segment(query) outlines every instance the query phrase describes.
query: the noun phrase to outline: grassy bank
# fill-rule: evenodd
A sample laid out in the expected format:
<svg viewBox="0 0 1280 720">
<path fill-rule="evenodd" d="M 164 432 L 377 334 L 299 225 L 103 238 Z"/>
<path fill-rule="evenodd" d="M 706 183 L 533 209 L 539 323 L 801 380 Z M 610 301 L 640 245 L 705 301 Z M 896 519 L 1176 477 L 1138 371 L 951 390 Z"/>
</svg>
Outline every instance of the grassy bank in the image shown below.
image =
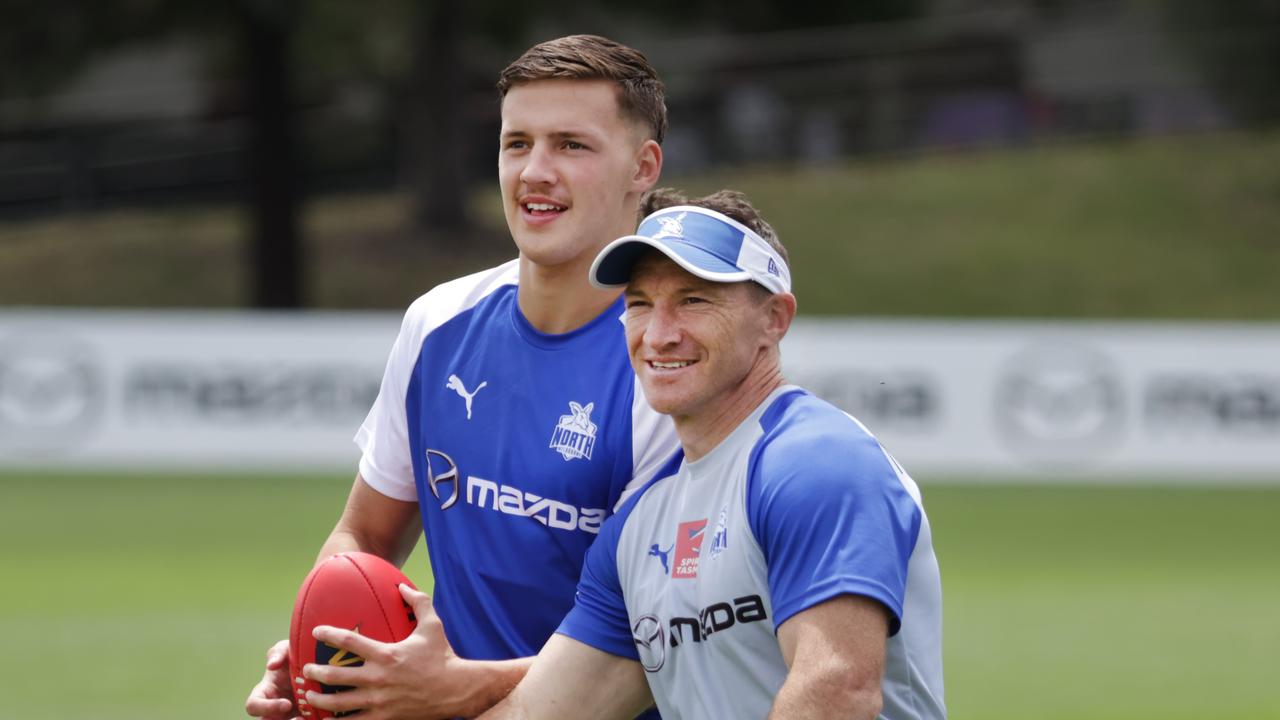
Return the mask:
<svg viewBox="0 0 1280 720">
<path fill-rule="evenodd" d="M 1280 319 L 1280 293 L 1275 292 L 1274 273 L 1280 266 L 1280 132 L 1066 146 L 856 162 L 820 169 L 760 169 L 702 176 L 669 177 L 663 182 L 699 193 L 729 185 L 746 191 L 774 224 L 791 250 L 802 312 L 814 314 L 1227 319 Z M 174 208 L 115 212 L 0 224 L 0 304 L 233 307 L 245 304 L 248 283 L 242 243 L 247 223 L 238 208 Z M 314 306 L 401 308 L 429 286 L 464 272 L 484 267 L 512 255 L 494 189 L 484 189 L 473 203 L 481 228 L 467 238 L 413 238 L 405 229 L 406 201 L 398 195 L 321 198 L 306 210 L 307 280 Z"/>
</svg>

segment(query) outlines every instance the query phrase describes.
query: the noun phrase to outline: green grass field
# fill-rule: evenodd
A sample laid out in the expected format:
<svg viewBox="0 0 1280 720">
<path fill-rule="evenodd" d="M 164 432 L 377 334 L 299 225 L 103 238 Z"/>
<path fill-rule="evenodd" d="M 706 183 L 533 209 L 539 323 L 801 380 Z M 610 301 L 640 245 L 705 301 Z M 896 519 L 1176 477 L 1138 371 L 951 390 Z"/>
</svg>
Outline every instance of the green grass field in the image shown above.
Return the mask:
<svg viewBox="0 0 1280 720">
<path fill-rule="evenodd" d="M 1211 489 L 1186 487 L 1004 486 L 929 483 L 923 487 L 944 574 L 947 693 L 953 717 L 990 720 L 1035 718 L 1144 720 L 1280 718 L 1280 692 L 1275 681 L 1280 633 L 1280 534 L 1280 487 Z M 244 695 L 259 675 L 264 648 L 285 633 L 294 593 L 344 500 L 348 477 L 63 475 L 0 473 L 0 635 L 8 646 L 0 656 L 4 717 L 26 720 L 67 717 L 196 720 L 241 717 Z M 418 550 L 407 571 L 418 584 L 431 585 L 424 554 Z"/>
</svg>

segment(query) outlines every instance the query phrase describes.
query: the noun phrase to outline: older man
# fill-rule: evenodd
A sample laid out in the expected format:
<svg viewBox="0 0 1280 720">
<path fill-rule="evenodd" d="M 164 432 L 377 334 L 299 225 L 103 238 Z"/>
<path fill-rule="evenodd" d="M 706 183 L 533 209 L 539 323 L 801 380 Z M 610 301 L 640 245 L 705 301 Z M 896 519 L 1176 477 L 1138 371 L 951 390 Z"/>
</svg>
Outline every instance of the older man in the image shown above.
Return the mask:
<svg viewBox="0 0 1280 720">
<path fill-rule="evenodd" d="M 649 196 L 639 231 L 607 245 L 595 259 L 590 278 L 599 288 L 625 285 L 626 335 L 632 365 L 653 408 L 672 417 L 684 452 L 607 522 L 588 554 L 574 607 L 515 691 L 487 717 L 625 717 L 654 700 L 664 718 L 945 718 L 941 656 L 941 589 L 929 526 L 916 484 L 856 419 L 783 380 L 779 345 L 797 311 L 785 251 L 770 228 L 739 192 L 724 191 L 691 203 L 668 191 Z"/>
</svg>

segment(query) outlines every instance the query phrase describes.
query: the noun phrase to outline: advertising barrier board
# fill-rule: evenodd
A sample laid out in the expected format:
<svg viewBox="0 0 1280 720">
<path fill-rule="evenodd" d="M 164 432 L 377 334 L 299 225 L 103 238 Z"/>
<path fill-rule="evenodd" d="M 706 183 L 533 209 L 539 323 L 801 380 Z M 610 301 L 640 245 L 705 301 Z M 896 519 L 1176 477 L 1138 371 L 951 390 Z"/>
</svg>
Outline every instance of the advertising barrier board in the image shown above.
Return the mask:
<svg viewBox="0 0 1280 720">
<path fill-rule="evenodd" d="M 800 318 L 783 344 L 787 378 L 857 415 L 918 478 L 1187 480 L 1280 481 L 1280 325 L 1111 322 L 1021 322 L 832 319 Z M 354 471 L 358 453 L 351 439 L 378 391 L 383 364 L 399 327 L 398 313 L 109 312 L 32 310 L 0 312 L 0 467 L 223 470 Z"/>
</svg>

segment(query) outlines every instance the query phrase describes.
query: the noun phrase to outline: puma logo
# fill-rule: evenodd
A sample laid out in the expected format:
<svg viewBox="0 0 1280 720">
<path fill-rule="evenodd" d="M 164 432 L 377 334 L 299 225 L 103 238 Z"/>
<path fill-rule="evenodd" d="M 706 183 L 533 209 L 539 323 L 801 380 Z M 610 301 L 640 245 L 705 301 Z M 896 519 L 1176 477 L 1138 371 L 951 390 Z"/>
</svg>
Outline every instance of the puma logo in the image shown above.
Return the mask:
<svg viewBox="0 0 1280 720">
<path fill-rule="evenodd" d="M 482 389 L 487 386 L 487 382 L 483 381 L 476 387 L 474 391 L 468 392 L 463 384 L 462 380 L 456 375 L 450 375 L 446 387 L 455 391 L 461 397 L 465 400 L 467 416 L 468 421 L 472 416 L 472 404 L 474 396 Z"/>
<path fill-rule="evenodd" d="M 668 565 L 668 555 L 672 548 L 670 547 L 663 551 L 657 543 L 652 544 L 648 552 L 648 556 L 652 556 L 658 558 L 662 564 L 664 575 L 669 572 Z"/>
</svg>

